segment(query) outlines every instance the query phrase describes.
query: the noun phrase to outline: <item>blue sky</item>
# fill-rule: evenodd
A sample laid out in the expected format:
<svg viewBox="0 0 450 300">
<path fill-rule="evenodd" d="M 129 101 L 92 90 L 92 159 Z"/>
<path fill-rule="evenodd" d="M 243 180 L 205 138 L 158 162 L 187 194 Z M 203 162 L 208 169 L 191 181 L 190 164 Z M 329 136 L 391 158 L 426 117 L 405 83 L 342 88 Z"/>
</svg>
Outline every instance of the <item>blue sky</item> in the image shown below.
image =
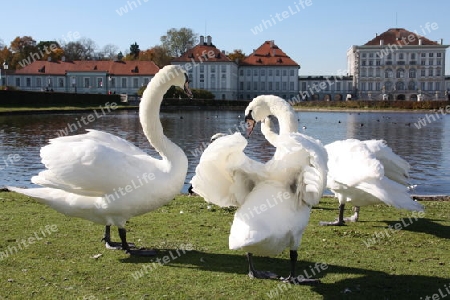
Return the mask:
<svg viewBox="0 0 450 300">
<path fill-rule="evenodd" d="M 314 0 L 242 1 L 230 0 L 226 1 L 168 0 L 116 0 L 106 1 L 78 0 L 72 1 L 28 0 L 14 1 L 2 1 L 0 19 L 0 37 L 7 46 L 17 36 L 31 35 L 37 42 L 44 40 L 78 40 L 73 37 L 84 37 L 92 39 L 101 48 L 107 44 L 116 44 L 122 52 L 127 50 L 132 43 L 137 42 L 141 50 L 160 44 L 160 37 L 166 33 L 168 29 L 186 27 L 201 35 L 211 35 L 213 43 L 220 49 L 231 52 L 235 49 L 242 49 L 245 54 L 249 54 L 267 40 L 274 40 L 277 45 L 301 66 L 300 75 L 328 75 L 340 74 L 347 68 L 346 51 L 353 45 L 361 45 L 372 39 L 376 33 L 381 33 L 392 27 L 400 27 L 419 33 L 432 40 L 439 41 L 442 37 L 445 44 L 450 44 L 450 1 L 446 0 L 421 1 L 417 0 L 383 0 L 373 1 L 351 0 Z M 437 23 L 437 30 L 425 30 L 427 23 Z M 450 74 L 449 50 L 447 50 L 447 66 L 446 74 Z M 263 30 L 255 30 L 256 26 Z"/>
</svg>

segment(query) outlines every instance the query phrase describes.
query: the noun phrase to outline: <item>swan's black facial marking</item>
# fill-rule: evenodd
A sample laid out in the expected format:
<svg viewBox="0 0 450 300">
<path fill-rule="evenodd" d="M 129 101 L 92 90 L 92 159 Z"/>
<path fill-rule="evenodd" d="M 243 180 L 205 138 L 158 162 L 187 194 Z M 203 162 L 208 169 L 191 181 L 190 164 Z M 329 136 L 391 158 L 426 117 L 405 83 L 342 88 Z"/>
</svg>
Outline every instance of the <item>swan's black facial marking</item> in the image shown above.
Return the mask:
<svg viewBox="0 0 450 300">
<path fill-rule="evenodd" d="M 246 134 L 247 136 L 245 137 L 249 138 L 254 129 L 255 125 L 256 125 L 256 121 L 253 119 L 252 114 L 252 110 L 250 110 L 248 114 L 245 117 L 246 129 L 247 127 Z"/>
<path fill-rule="evenodd" d="M 190 89 L 189 88 L 189 78 L 187 74 L 185 72 L 184 74 L 185 76 L 184 91 L 191 100 L 193 97 L 193 95 Z"/>
</svg>

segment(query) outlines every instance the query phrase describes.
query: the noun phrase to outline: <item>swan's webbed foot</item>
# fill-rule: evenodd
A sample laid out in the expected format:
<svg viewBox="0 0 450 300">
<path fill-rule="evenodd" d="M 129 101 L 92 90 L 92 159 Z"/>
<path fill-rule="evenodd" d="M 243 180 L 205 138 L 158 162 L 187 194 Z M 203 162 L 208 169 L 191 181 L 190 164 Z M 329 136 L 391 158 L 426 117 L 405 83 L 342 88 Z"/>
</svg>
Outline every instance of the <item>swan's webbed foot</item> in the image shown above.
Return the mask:
<svg viewBox="0 0 450 300">
<path fill-rule="evenodd" d="M 148 249 L 144 248 L 138 249 L 132 249 L 130 248 L 135 248 L 134 244 L 126 242 L 126 229 L 124 228 L 119 228 L 118 231 L 119 231 L 119 235 L 121 239 L 122 250 L 125 250 L 126 253 L 131 255 L 132 256 L 155 256 L 157 253 L 157 251 L 153 249 Z"/>
<path fill-rule="evenodd" d="M 105 234 L 101 241 L 104 242 L 105 242 L 105 247 L 110 250 L 124 250 L 123 245 L 123 243 L 119 242 L 112 242 L 111 239 L 110 231 L 110 227 L 108 224 L 105 228 Z M 130 248 L 134 248 L 136 247 L 134 243 L 128 243 L 128 247 Z"/>
<path fill-rule="evenodd" d="M 342 220 L 336 219 L 336 220 L 332 222 L 322 221 L 318 223 L 322 226 L 344 226 L 346 225 L 344 220 Z"/>
<path fill-rule="evenodd" d="M 280 278 L 280 280 L 286 283 L 289 283 L 297 285 L 316 285 L 321 283 L 322 282 L 318 279 L 306 278 L 298 278 L 303 276 L 294 277 L 290 275 L 289 277 L 285 278 Z"/>
<path fill-rule="evenodd" d="M 254 269 L 249 271 L 248 276 L 253 279 L 253 278 L 260 279 L 279 279 L 279 276 L 276 274 L 270 271 L 262 271 L 254 270 Z"/>
<path fill-rule="evenodd" d="M 253 257 L 252 253 L 247 253 L 247 258 L 249 265 L 249 271 L 248 275 L 250 278 L 263 279 L 279 279 L 279 276 L 276 274 L 270 271 L 259 271 L 254 268 L 252 258 Z"/>
</svg>

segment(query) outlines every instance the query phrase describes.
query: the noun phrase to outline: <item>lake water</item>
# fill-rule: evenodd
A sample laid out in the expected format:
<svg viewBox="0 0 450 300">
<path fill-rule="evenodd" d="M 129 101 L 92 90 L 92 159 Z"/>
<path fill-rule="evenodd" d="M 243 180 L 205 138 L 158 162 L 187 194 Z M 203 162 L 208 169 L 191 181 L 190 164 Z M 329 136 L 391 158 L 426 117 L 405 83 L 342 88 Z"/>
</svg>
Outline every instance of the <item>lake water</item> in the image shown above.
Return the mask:
<svg viewBox="0 0 450 300">
<path fill-rule="evenodd" d="M 412 165 L 411 182 L 417 186 L 413 193 L 423 195 L 450 195 L 450 136 L 450 120 L 448 115 L 438 114 L 440 118 L 433 112 L 419 113 L 377 112 L 309 112 L 297 112 L 300 122 L 299 131 L 321 140 L 325 144 L 341 139 L 355 138 L 360 139 L 384 139 L 393 150 L 407 160 Z M 67 132 L 72 135 L 82 133 L 89 128 L 101 130 L 114 134 L 131 142 L 151 155 L 158 155 L 151 147 L 142 132 L 137 111 L 115 111 L 104 113 L 100 110 L 90 112 L 57 114 L 12 115 L 0 115 L 0 186 L 10 185 L 25 187 L 34 187 L 29 179 L 44 168 L 40 161 L 39 151 L 49 140 Z M 184 150 L 189 160 L 189 168 L 185 186 L 182 192 L 186 192 L 202 152 L 212 135 L 219 132 L 230 133 L 237 131 L 243 132 L 243 111 L 215 111 L 198 109 L 198 110 L 162 112 L 160 115 L 165 134 Z M 250 157 L 266 162 L 272 156 L 274 148 L 267 143 L 257 127 L 251 137 L 246 152 Z M 424 125 L 419 130 L 415 125 L 421 117 Z"/>
</svg>

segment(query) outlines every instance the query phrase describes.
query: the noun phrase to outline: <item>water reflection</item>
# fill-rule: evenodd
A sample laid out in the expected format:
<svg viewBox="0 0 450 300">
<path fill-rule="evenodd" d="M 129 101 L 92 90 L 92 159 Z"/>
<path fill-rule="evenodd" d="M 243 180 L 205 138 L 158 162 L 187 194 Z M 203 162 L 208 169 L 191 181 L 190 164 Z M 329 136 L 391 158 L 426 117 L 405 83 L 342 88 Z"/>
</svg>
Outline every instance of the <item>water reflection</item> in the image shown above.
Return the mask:
<svg viewBox="0 0 450 300">
<path fill-rule="evenodd" d="M 450 164 L 449 153 L 444 149 L 449 149 L 450 143 L 448 133 L 450 128 L 448 116 L 434 122 L 429 123 L 423 128 L 417 129 L 415 125 L 419 118 L 425 117 L 425 113 L 368 112 L 364 113 L 348 112 L 298 112 L 299 130 L 320 140 L 325 144 L 340 139 L 354 138 L 363 139 L 384 139 L 400 155 L 412 164 L 412 180 L 418 186 L 415 192 L 422 194 L 450 194 L 448 183 Z M 153 156 L 159 156 L 150 146 L 141 129 L 137 111 L 117 111 L 105 115 L 86 125 L 80 121 L 90 113 L 47 114 L 0 116 L 0 140 L 2 144 L 0 151 L 0 185 L 32 186 L 29 179 L 43 169 L 39 155 L 40 148 L 48 143 L 49 139 L 57 137 L 65 132 L 72 134 L 84 133 L 89 128 L 106 131 L 126 139 Z M 183 192 L 187 191 L 188 183 L 193 175 L 202 151 L 209 141 L 212 135 L 219 132 L 230 133 L 243 130 L 243 113 L 239 111 L 209 111 L 195 110 L 162 112 L 160 116 L 165 134 L 184 150 L 189 160 L 188 174 Z M 263 161 L 269 160 L 275 150 L 264 138 L 257 127 L 253 134 L 245 151 L 250 157 Z M 10 154 L 20 155 L 20 159 L 12 164 L 6 161 Z"/>
</svg>

